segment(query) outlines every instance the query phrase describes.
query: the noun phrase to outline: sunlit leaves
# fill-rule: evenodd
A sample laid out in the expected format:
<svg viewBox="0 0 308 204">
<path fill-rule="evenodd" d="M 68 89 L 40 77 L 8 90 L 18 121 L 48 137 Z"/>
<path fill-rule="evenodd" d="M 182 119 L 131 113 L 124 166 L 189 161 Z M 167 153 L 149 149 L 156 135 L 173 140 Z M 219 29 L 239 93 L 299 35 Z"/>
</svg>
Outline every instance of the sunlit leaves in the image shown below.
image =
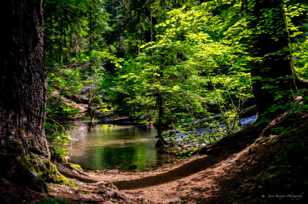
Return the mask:
<svg viewBox="0 0 308 204">
<path fill-rule="evenodd" d="M 217 111 L 217 108 L 209 110 L 209 106 L 214 107 L 225 107 L 220 111 L 227 111 L 227 109 L 233 109 L 232 104 L 240 105 L 253 96 L 251 90 L 250 75 L 246 73 L 249 69 L 249 63 L 250 59 L 244 48 L 236 40 L 242 38 L 234 34 L 244 35 L 245 31 L 245 27 L 241 27 L 247 22 L 238 20 L 238 14 L 239 8 L 238 4 L 233 5 L 226 2 L 219 4 L 210 1 L 197 6 L 179 8 L 171 10 L 167 13 L 168 17 L 156 26 L 157 34 L 157 40 L 140 46 L 141 51 L 135 59 L 124 65 L 119 82 L 119 91 L 126 94 L 129 105 L 147 107 L 151 109 L 155 112 L 155 102 L 157 93 L 161 94 L 164 99 L 164 106 L 166 117 L 173 117 L 178 116 L 177 120 L 180 121 L 187 117 L 195 117 L 198 115 L 208 115 L 208 111 Z M 218 8 L 224 8 L 220 11 L 220 15 L 214 14 Z"/>
</svg>

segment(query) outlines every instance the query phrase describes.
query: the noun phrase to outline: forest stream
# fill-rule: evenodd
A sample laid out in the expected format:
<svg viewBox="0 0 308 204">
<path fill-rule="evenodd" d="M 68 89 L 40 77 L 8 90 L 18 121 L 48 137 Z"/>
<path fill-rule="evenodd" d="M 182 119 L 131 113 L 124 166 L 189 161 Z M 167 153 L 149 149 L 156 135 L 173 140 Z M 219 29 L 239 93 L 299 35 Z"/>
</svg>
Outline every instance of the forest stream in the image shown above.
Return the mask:
<svg viewBox="0 0 308 204">
<path fill-rule="evenodd" d="M 81 165 L 84 169 L 93 170 L 106 170 L 117 169 L 126 171 L 139 170 L 139 171 L 148 170 L 161 164 L 159 161 L 161 159 L 155 146 L 156 142 L 156 130 L 153 128 L 141 128 L 130 125 L 122 125 L 100 124 L 90 128 L 86 123 L 79 122 L 75 122 L 75 124 L 69 133 L 71 138 L 70 144 L 68 150 L 71 162 Z M 254 123 L 256 119 L 256 115 L 239 119 L 241 127 Z M 179 142 L 184 137 L 189 136 L 177 131 L 176 135 Z M 207 131 L 207 129 L 197 129 L 200 135 Z"/>
<path fill-rule="evenodd" d="M 74 127 L 70 133 L 71 137 L 71 143 L 69 147 L 69 152 L 71 161 L 81 165 L 83 168 L 93 170 L 111 169 L 130 170 L 143 170 L 157 166 L 157 151 L 155 147 L 156 139 L 155 140 L 156 130 L 153 128 L 144 129 L 126 125 L 115 125 L 105 124 L 97 125 L 90 129 L 85 123 L 78 123 L 78 125 Z"/>
</svg>

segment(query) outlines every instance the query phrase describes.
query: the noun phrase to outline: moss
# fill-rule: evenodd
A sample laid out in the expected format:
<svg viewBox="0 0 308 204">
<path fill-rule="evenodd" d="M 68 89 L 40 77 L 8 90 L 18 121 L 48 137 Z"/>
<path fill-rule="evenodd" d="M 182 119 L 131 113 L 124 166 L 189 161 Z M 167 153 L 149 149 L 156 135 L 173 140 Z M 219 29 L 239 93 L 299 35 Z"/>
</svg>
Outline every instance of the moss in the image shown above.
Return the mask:
<svg viewBox="0 0 308 204">
<path fill-rule="evenodd" d="M 60 173 L 55 164 L 54 164 L 48 159 L 35 154 L 30 154 L 28 155 L 19 157 L 18 160 L 19 162 L 25 170 L 29 171 L 32 175 L 41 179 L 45 182 L 64 184 L 71 186 L 75 186 L 75 183 Z"/>
<path fill-rule="evenodd" d="M 69 163 L 69 166 L 74 169 L 76 170 L 83 171 L 82 167 L 78 164 L 73 163 Z"/>
</svg>

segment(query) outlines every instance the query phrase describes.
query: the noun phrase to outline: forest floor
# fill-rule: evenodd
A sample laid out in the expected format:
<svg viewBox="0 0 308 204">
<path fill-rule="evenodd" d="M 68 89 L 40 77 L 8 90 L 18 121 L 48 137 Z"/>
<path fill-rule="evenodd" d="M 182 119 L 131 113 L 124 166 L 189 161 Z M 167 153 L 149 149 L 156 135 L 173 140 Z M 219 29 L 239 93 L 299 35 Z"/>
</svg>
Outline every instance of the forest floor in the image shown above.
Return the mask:
<svg viewBox="0 0 308 204">
<path fill-rule="evenodd" d="M 279 163 L 275 162 L 283 152 L 287 152 L 287 143 L 296 146 L 307 145 L 302 141 L 307 141 L 308 113 L 290 117 L 283 115 L 275 119 L 265 129 L 259 129 L 254 126 L 250 126 L 234 135 L 226 138 L 200 152 L 204 154 L 165 165 L 155 170 L 144 172 L 122 172 L 117 170 L 107 171 L 94 171 L 82 172 L 82 180 L 76 176 L 81 188 L 73 190 L 54 185 L 50 185 L 50 195 L 74 202 L 81 201 L 85 202 L 89 201 L 101 203 L 277 203 L 295 201 L 302 201 L 305 193 L 300 176 L 304 177 L 303 160 L 299 160 L 296 167 L 287 160 Z M 284 133 L 274 134 L 274 129 L 282 126 L 290 127 L 290 122 L 294 122 L 301 116 L 301 121 L 288 130 L 287 134 L 295 137 L 283 137 Z M 113 189 L 109 194 L 104 193 L 104 198 L 98 195 L 106 187 Z M 273 170 L 273 168 L 286 170 L 281 175 Z M 297 152 L 295 156 L 293 155 L 292 160 L 298 158 L 304 152 Z M 296 185 L 297 189 L 292 188 Z"/>
<path fill-rule="evenodd" d="M 48 184 L 48 195 L 31 193 L 33 191 L 25 191 L 17 195 L 28 204 L 27 200 L 32 199 L 33 203 L 52 203 L 161 203 L 216 203 L 220 204 L 237 203 L 278 203 L 303 202 L 307 185 L 307 179 L 305 175 L 307 171 L 307 164 L 308 126 L 308 113 L 297 113 L 288 115 L 284 114 L 278 117 L 262 129 L 255 126 L 250 126 L 231 136 L 223 139 L 215 144 L 200 151 L 200 155 L 187 159 L 178 161 L 173 164 L 167 164 L 155 170 L 144 172 L 98 171 L 81 171 L 65 165 L 59 165 L 59 169 L 65 176 L 69 177 L 74 181 L 74 185 Z M 3 188 L 0 181 L 0 197 L 8 198 L 6 192 L 11 192 L 11 189 Z M 276 133 L 282 128 L 286 128 L 282 132 Z"/>
</svg>

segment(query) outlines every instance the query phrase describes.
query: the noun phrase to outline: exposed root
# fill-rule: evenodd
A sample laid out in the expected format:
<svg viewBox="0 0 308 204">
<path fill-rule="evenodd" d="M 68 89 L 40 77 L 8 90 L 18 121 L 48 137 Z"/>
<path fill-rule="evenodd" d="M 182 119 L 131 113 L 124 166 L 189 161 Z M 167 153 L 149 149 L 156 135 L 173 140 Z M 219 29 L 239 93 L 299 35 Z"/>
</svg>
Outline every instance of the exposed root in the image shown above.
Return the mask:
<svg viewBox="0 0 308 204">
<path fill-rule="evenodd" d="M 89 175 L 84 172 L 73 168 L 67 164 L 62 164 L 58 163 L 57 165 L 58 169 L 61 173 L 67 177 L 78 180 L 83 182 L 90 183 L 94 183 L 99 181 L 95 179 L 90 177 Z"/>
</svg>

